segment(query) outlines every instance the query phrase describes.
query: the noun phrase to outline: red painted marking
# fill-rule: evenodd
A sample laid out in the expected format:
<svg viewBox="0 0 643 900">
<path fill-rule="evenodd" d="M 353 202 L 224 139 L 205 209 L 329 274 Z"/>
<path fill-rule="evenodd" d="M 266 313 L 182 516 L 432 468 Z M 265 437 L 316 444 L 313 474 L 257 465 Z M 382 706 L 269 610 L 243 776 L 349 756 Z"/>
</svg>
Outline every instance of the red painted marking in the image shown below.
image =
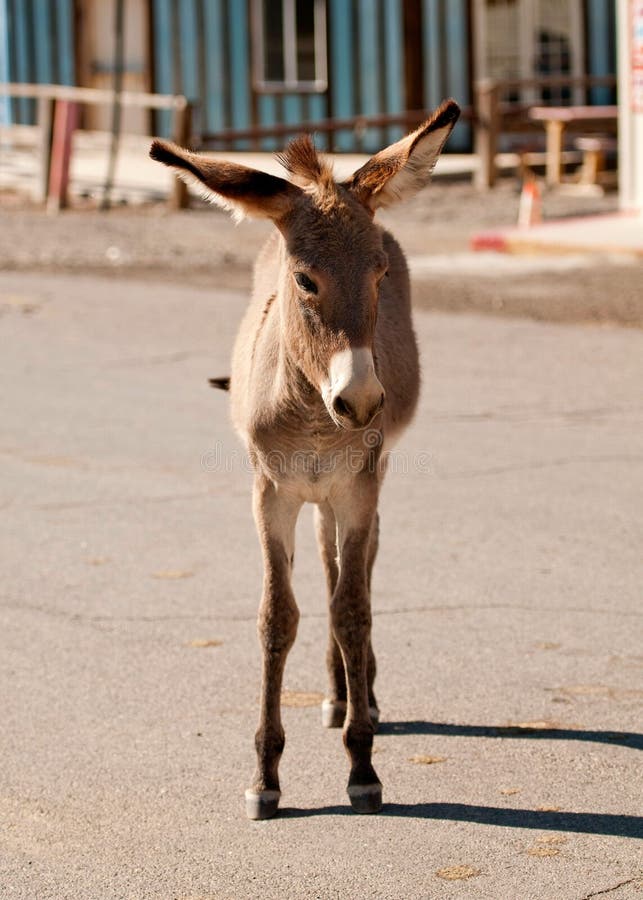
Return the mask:
<svg viewBox="0 0 643 900">
<path fill-rule="evenodd" d="M 492 251 L 506 252 L 508 248 L 507 236 L 500 232 L 482 232 L 472 236 L 470 240 L 470 248 L 475 251 L 494 250 Z"/>
</svg>

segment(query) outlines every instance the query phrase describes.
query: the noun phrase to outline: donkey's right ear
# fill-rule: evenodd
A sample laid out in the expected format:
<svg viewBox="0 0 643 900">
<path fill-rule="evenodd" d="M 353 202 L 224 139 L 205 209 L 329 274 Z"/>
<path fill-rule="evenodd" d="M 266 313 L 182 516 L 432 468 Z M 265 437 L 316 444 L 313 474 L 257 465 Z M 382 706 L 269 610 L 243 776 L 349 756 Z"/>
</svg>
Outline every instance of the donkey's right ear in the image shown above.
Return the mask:
<svg viewBox="0 0 643 900">
<path fill-rule="evenodd" d="M 231 211 L 236 221 L 248 216 L 267 218 L 278 221 L 288 213 L 301 193 L 301 188 L 283 179 L 242 165 L 207 158 L 179 147 L 171 142 L 156 140 L 151 145 L 150 154 L 151 158 L 177 170 L 177 174 L 189 184 L 196 184 L 205 198 Z"/>
<path fill-rule="evenodd" d="M 460 108 L 454 100 L 446 100 L 420 128 L 394 144 L 376 154 L 344 184 L 363 205 L 373 212 L 380 207 L 385 207 L 407 199 L 428 184 L 439 155 L 460 114 Z"/>
</svg>

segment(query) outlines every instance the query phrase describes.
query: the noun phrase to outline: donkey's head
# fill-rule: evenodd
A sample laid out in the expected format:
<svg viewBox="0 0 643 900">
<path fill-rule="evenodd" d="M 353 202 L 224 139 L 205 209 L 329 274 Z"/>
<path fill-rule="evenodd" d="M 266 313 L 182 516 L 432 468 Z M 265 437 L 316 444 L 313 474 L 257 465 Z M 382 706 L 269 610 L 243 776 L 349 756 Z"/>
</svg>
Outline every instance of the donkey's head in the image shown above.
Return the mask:
<svg viewBox="0 0 643 900">
<path fill-rule="evenodd" d="M 364 428 L 378 414 L 385 400 L 372 352 L 380 287 L 389 267 L 380 229 L 372 222 L 375 209 L 403 201 L 427 184 L 441 150 L 458 117 L 460 111 L 455 101 L 446 101 L 419 129 L 374 156 L 348 180 L 337 184 L 329 167 L 317 154 L 308 135 L 294 140 L 279 158 L 291 177 L 289 181 L 236 164 L 210 160 L 166 142 L 154 141 L 150 156 L 177 169 L 186 180 L 197 183 L 208 198 L 232 211 L 236 217 L 255 216 L 271 218 L 283 236 L 277 289 L 288 355 L 312 385 L 318 389 L 331 416 L 339 427 Z"/>
</svg>

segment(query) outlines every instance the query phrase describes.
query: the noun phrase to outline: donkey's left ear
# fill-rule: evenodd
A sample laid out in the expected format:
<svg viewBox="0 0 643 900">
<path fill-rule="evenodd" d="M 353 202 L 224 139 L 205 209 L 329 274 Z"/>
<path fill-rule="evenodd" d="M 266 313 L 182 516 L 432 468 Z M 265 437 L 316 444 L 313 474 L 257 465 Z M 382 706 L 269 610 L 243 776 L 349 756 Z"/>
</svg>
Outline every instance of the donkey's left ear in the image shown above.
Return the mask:
<svg viewBox="0 0 643 900">
<path fill-rule="evenodd" d="M 376 154 L 343 185 L 354 194 L 360 202 L 373 211 L 380 207 L 385 207 L 409 198 L 428 183 L 440 153 L 460 114 L 460 108 L 454 100 L 446 100 L 421 127 L 401 140 Z"/>
</svg>

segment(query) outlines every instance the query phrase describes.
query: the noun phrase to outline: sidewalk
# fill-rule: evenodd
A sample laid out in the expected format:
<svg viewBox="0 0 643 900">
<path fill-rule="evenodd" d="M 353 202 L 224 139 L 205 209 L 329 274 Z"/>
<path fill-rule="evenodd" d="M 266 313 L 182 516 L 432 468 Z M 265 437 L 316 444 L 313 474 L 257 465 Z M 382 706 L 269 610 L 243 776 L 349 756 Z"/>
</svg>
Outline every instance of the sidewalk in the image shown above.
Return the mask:
<svg viewBox="0 0 643 900">
<path fill-rule="evenodd" d="M 149 159 L 148 154 L 152 136 L 123 134 L 120 140 L 114 188 L 112 194 L 115 203 L 140 203 L 162 200 L 168 196 L 172 182 L 172 173 Z M 10 129 L 0 129 L 0 189 L 18 190 L 29 195 L 36 178 L 37 164 L 38 130 L 36 126 L 16 126 Z M 94 196 L 101 193 L 107 170 L 110 136 L 107 132 L 78 131 L 74 134 L 70 178 L 70 197 Z M 444 153 L 438 160 L 433 177 L 438 180 L 445 178 L 472 178 L 480 162 L 475 154 Z M 273 151 L 251 152 L 226 151 L 207 151 L 210 156 L 233 161 L 283 177 L 284 172 Z M 367 161 L 371 154 L 325 154 L 332 160 L 337 176 L 346 178 Z M 518 155 L 514 153 L 502 153 L 497 156 L 497 168 L 504 173 L 515 171 L 518 165 Z"/>
<path fill-rule="evenodd" d="M 643 259 L 643 216 L 632 212 L 622 212 L 607 215 L 547 221 L 529 228 L 517 227 L 478 232 L 471 237 L 471 249 L 478 251 L 497 251 L 516 254 L 576 254 L 581 253 L 624 254 Z"/>
<path fill-rule="evenodd" d="M 121 138 L 116 169 L 115 186 L 112 194 L 115 202 L 139 203 L 162 200 L 169 194 L 173 176 L 171 172 L 148 158 L 151 136 L 125 134 Z M 0 132 L 0 189 L 16 189 L 27 194 L 31 193 L 37 170 L 37 151 L 38 130 L 34 127 L 22 127 Z M 104 132 L 77 131 L 74 138 L 70 177 L 70 193 L 71 197 L 92 196 L 101 192 L 107 170 L 110 135 Z M 283 177 L 284 171 L 273 152 L 244 152 L 223 151 L 207 153 L 212 157 L 230 160 Z M 477 158 L 471 154 L 447 154 L 439 159 L 435 173 L 436 177 L 472 176 L 477 164 Z M 370 157 L 366 154 L 329 154 L 339 177 L 347 177 Z"/>
</svg>

